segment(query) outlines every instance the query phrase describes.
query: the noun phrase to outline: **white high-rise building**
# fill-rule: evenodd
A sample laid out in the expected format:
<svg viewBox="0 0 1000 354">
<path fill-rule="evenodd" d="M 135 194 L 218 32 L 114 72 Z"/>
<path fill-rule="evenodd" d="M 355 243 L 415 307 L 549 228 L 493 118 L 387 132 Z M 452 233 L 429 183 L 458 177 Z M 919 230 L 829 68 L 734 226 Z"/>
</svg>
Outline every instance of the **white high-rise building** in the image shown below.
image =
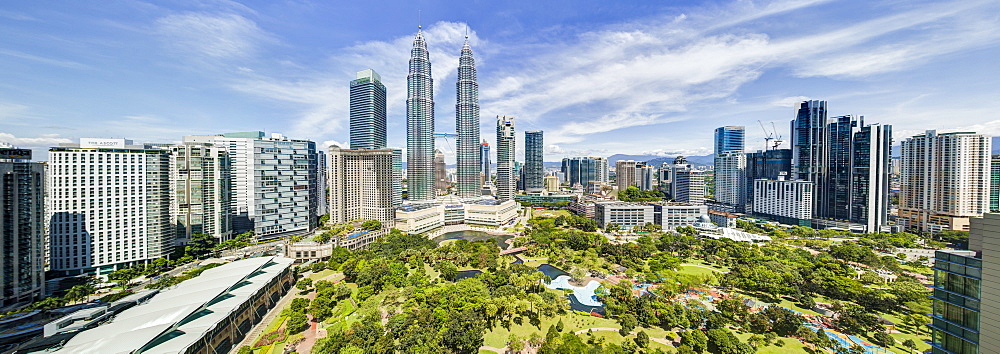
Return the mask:
<svg viewBox="0 0 1000 354">
<path fill-rule="evenodd" d="M 232 235 L 232 194 L 229 155 L 225 148 L 202 143 L 188 143 L 170 147 L 171 154 L 170 158 L 171 224 L 176 227 L 174 243 L 178 246 L 186 244 L 193 234 L 204 234 L 213 236 L 220 241 L 228 240 Z"/>
<path fill-rule="evenodd" d="M 330 216 L 330 223 L 341 223 L 358 219 L 375 219 L 380 221 L 384 227 L 392 227 L 395 219 L 394 208 L 394 169 L 393 162 L 398 150 L 388 149 L 368 149 L 356 150 L 342 149 L 335 145 L 329 147 L 328 154 L 329 158 Z"/>
<path fill-rule="evenodd" d="M 705 176 L 704 171 L 695 169 L 693 165 L 688 164 L 686 159 L 682 156 L 675 158 L 674 163 L 671 169 L 671 195 L 674 201 L 682 203 L 686 203 L 700 205 L 704 204 L 705 188 Z"/>
<path fill-rule="evenodd" d="M 67 274 L 77 274 L 94 271 L 104 273 L 120 267 L 144 262 L 166 256 L 173 250 L 174 227 L 170 226 L 170 151 L 148 145 L 137 145 L 126 139 L 99 139 L 81 138 L 79 144 L 62 144 L 49 150 L 49 174 L 47 178 L 48 211 L 50 248 L 50 269 Z"/>
<path fill-rule="evenodd" d="M 516 192 L 515 153 L 515 136 L 514 117 L 510 116 L 497 116 L 497 179 L 496 185 L 497 189 L 497 199 L 501 201 L 513 200 Z"/>
<path fill-rule="evenodd" d="M 718 202 L 735 207 L 738 211 L 743 209 L 746 202 L 746 184 L 745 180 L 746 156 L 742 151 L 726 151 L 715 157 L 715 171 L 714 175 L 715 199 Z"/>
<path fill-rule="evenodd" d="M 796 180 L 785 180 L 782 175 L 778 180 L 758 179 L 754 181 L 752 210 L 754 214 L 759 214 L 774 218 L 781 222 L 786 224 L 807 226 L 812 217 L 814 184 L 810 181 Z"/>
<path fill-rule="evenodd" d="M 656 171 L 652 165 L 636 165 L 636 186 L 641 190 L 651 190 L 653 189 Z"/>
<path fill-rule="evenodd" d="M 989 191 L 991 140 L 988 136 L 969 132 L 939 133 L 929 129 L 925 134 L 915 136 L 902 141 L 901 156 L 900 201 L 897 220 L 904 228 L 926 232 L 936 232 L 944 230 L 969 230 L 969 218 L 980 217 L 989 210 Z"/>
<path fill-rule="evenodd" d="M 228 133 L 221 135 L 197 135 L 184 137 L 185 142 L 207 143 L 226 148 L 229 153 L 232 168 L 231 177 L 233 192 L 233 232 L 238 234 L 252 229 L 257 239 L 268 239 L 307 233 L 313 229 L 317 216 L 318 204 L 325 202 L 324 191 L 319 189 L 318 163 L 315 143 L 307 140 L 290 139 L 276 133 L 267 138 L 263 131 Z"/>
</svg>

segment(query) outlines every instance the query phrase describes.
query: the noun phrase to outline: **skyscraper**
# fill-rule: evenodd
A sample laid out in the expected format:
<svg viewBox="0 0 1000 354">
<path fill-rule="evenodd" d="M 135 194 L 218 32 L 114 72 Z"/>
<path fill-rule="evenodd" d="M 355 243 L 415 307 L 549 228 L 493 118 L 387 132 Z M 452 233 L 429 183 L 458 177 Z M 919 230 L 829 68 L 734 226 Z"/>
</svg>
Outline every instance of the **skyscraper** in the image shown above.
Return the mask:
<svg viewBox="0 0 1000 354">
<path fill-rule="evenodd" d="M 395 203 L 394 182 L 394 155 L 399 151 L 392 149 L 342 149 L 335 145 L 329 147 L 330 223 L 342 223 L 358 219 L 377 219 L 386 227 L 392 227 L 394 220 L 393 208 Z"/>
<path fill-rule="evenodd" d="M 791 178 L 813 182 L 813 206 L 814 225 L 821 227 L 840 227 L 857 228 L 869 232 L 876 232 L 887 223 L 888 207 L 889 152 L 891 141 L 891 125 L 865 125 L 863 116 L 848 115 L 828 118 L 826 101 L 804 101 L 799 104 L 796 117 L 792 122 L 792 171 Z"/>
<path fill-rule="evenodd" d="M 695 169 L 692 165 L 688 164 L 686 159 L 682 156 L 678 156 L 675 160 L 672 170 L 671 196 L 673 197 L 674 201 L 693 204 L 704 204 L 705 184 L 705 176 L 704 171 Z"/>
<path fill-rule="evenodd" d="M 990 172 L 990 212 L 1000 212 L 1000 155 L 992 155 Z"/>
<path fill-rule="evenodd" d="M 232 168 L 230 175 L 233 192 L 233 233 L 237 234 L 252 230 L 259 240 L 307 233 L 314 228 L 319 204 L 326 203 L 325 190 L 319 190 L 318 157 L 314 141 L 291 139 L 276 133 L 268 137 L 260 131 L 227 133 L 218 135 L 197 135 L 184 137 L 185 142 L 207 143 L 226 148 Z"/>
<path fill-rule="evenodd" d="M 989 137 L 971 132 L 939 133 L 929 129 L 926 133 L 909 138 L 901 143 L 900 201 L 897 219 L 904 228 L 926 232 L 938 232 L 944 230 L 968 230 L 969 218 L 981 216 L 989 210 L 989 190 L 991 141 Z"/>
<path fill-rule="evenodd" d="M 416 201 L 434 200 L 435 196 L 434 173 L 434 117 L 433 84 L 429 54 L 422 32 L 418 30 L 412 46 L 407 79 L 407 172 L 409 200 Z"/>
<path fill-rule="evenodd" d="M 480 153 L 476 150 L 480 139 L 480 125 L 477 76 L 473 55 L 467 36 L 459 57 L 458 78 L 456 85 L 457 93 L 456 115 L 457 145 L 456 155 L 457 159 L 457 196 L 464 198 L 477 197 L 481 195 L 480 173 Z"/>
<path fill-rule="evenodd" d="M 644 165 L 636 165 L 636 186 L 641 190 L 652 190 L 655 173 L 656 169 L 651 165 L 642 164 Z"/>
<path fill-rule="evenodd" d="M 791 122 L 792 168 L 791 178 L 814 182 L 814 188 L 822 188 L 822 169 L 825 163 L 824 144 L 826 140 L 827 102 L 823 101 L 812 100 L 798 103 L 796 118 Z M 814 195 L 814 201 L 819 198 Z"/>
<path fill-rule="evenodd" d="M 864 225 L 869 232 L 880 231 L 880 226 L 888 224 L 890 184 L 890 162 L 892 138 L 892 125 L 873 124 L 862 127 L 853 135 L 850 188 L 849 211 L 848 221 Z"/>
<path fill-rule="evenodd" d="M 742 211 L 746 203 L 746 188 L 747 184 L 745 180 L 746 158 L 744 154 L 745 128 L 741 126 L 726 126 L 715 129 L 715 155 L 714 159 L 715 169 L 714 183 L 715 191 L 715 201 L 734 207 L 738 211 Z"/>
<path fill-rule="evenodd" d="M 490 147 L 489 143 L 484 139 L 480 145 L 480 160 L 481 164 L 482 184 L 484 185 L 488 185 L 491 179 L 491 170 Z"/>
<path fill-rule="evenodd" d="M 350 82 L 350 149 L 382 149 L 386 147 L 386 90 L 378 73 L 371 69 L 367 69 L 358 72 L 355 80 Z"/>
<path fill-rule="evenodd" d="M 437 195 L 443 195 L 447 193 L 448 180 L 447 177 L 447 171 L 444 154 L 439 149 L 435 149 L 434 167 L 435 165 L 434 174 L 434 182 Z"/>
<path fill-rule="evenodd" d="M 721 153 L 728 152 L 743 152 L 745 147 L 745 126 L 726 126 L 724 127 L 720 127 L 715 130 L 715 143 L 714 154 L 718 157 Z"/>
<path fill-rule="evenodd" d="M 29 302 L 43 297 L 44 277 L 45 194 L 44 189 L 45 169 L 43 163 L 31 163 L 31 149 L 0 148 L 0 249 L 3 255 L 0 260 L 0 308 L 21 302 Z"/>
<path fill-rule="evenodd" d="M 544 149 L 543 138 L 543 132 L 539 130 L 525 132 L 525 163 L 523 167 L 523 178 L 524 190 L 534 192 L 538 192 L 544 190 L 544 172 L 543 153 Z"/>
<path fill-rule="evenodd" d="M 627 190 L 627 187 L 636 185 L 636 170 L 637 162 L 633 160 L 618 160 L 615 165 L 616 181 L 616 185 L 619 191 Z"/>
<path fill-rule="evenodd" d="M 774 150 L 759 151 L 751 153 L 746 153 L 746 167 L 745 171 L 747 204 L 752 205 L 753 199 L 756 193 L 754 191 L 756 179 L 763 179 L 776 180 L 783 171 L 786 178 L 790 175 L 792 152 L 790 149 L 772 149 Z"/>
<path fill-rule="evenodd" d="M 170 225 L 170 150 L 154 147 L 149 144 L 138 145 L 124 139 L 101 139 L 81 138 L 79 144 L 62 144 L 49 150 L 49 173 L 47 186 L 50 245 L 50 269 L 65 274 L 80 274 L 96 270 L 103 273 L 122 266 L 143 263 L 172 253 L 175 228 Z"/>
<path fill-rule="evenodd" d="M 204 234 L 213 236 L 220 242 L 229 239 L 232 235 L 232 204 L 231 169 L 228 151 L 224 148 L 205 143 L 186 143 L 171 146 L 170 166 L 171 210 L 171 225 L 177 228 L 174 243 L 179 246 L 187 243 L 193 234 Z"/>
<path fill-rule="evenodd" d="M 571 187 L 581 186 L 588 192 L 592 192 L 598 189 L 599 185 L 608 181 L 608 163 L 606 158 L 597 156 L 583 157 L 564 158 L 562 162 L 562 171 L 565 175 L 566 181 Z"/>
<path fill-rule="evenodd" d="M 496 181 L 497 191 L 497 199 L 501 201 L 513 200 L 516 189 L 515 152 L 515 134 L 514 117 L 510 116 L 497 116 L 497 127 L 496 131 L 497 145 L 497 177 Z"/>
</svg>

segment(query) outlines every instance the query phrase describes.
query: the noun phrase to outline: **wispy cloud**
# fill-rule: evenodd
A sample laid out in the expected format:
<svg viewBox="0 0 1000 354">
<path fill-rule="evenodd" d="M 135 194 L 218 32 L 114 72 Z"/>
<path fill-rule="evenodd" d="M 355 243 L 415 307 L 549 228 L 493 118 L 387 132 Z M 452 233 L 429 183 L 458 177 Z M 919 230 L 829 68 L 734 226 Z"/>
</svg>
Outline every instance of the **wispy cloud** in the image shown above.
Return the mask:
<svg viewBox="0 0 1000 354">
<path fill-rule="evenodd" d="M 0 142 L 11 144 L 11 145 L 23 148 L 44 148 L 57 145 L 61 143 L 68 143 L 72 142 L 70 139 L 61 137 L 57 134 L 44 134 L 34 137 L 18 137 L 10 133 L 0 132 Z"/>
<path fill-rule="evenodd" d="M 156 21 L 156 31 L 162 36 L 169 47 L 179 53 L 197 58 L 221 59 L 244 58 L 256 54 L 261 44 L 273 40 L 272 35 L 259 28 L 255 22 L 238 14 L 230 13 L 222 13 L 218 14 L 192 12 L 188 13 L 168 15 Z"/>
<path fill-rule="evenodd" d="M 48 65 L 71 69 L 90 69 L 91 67 L 85 64 L 69 60 L 49 58 L 30 54 L 12 50 L 0 49 L 0 55 L 12 57 L 36 62 Z"/>
</svg>

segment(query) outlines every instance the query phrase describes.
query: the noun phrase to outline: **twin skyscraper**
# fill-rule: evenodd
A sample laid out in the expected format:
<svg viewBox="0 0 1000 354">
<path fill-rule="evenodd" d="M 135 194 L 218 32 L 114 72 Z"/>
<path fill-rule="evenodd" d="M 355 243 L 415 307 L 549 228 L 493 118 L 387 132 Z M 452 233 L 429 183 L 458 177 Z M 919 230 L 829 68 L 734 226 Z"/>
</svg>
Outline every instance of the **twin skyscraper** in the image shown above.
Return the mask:
<svg viewBox="0 0 1000 354">
<path fill-rule="evenodd" d="M 435 138 L 433 80 L 429 53 L 422 28 L 416 35 L 411 49 L 407 82 L 406 118 L 407 140 L 406 151 L 408 190 L 408 201 L 433 201 L 437 194 L 435 188 Z M 461 51 L 458 69 L 456 114 L 457 158 L 457 182 L 455 194 L 460 198 L 479 198 L 482 192 L 482 165 L 480 153 L 480 111 L 475 63 L 467 35 Z M 369 69 L 358 73 L 358 78 L 351 83 L 350 121 L 351 149 L 386 149 L 386 91 L 378 74 Z"/>
</svg>

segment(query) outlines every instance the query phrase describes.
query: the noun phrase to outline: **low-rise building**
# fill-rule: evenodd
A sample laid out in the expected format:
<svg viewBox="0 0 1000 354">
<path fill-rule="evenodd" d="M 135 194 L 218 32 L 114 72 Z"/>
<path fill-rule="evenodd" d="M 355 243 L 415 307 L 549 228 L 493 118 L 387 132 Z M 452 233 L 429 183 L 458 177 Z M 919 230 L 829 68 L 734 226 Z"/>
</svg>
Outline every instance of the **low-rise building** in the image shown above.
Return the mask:
<svg viewBox="0 0 1000 354">
<path fill-rule="evenodd" d="M 801 180 L 785 180 L 779 176 L 779 180 L 758 179 L 754 181 L 752 213 L 758 216 L 769 218 L 784 224 L 806 226 L 812 226 L 813 191 L 814 187 L 813 182 Z"/>
<path fill-rule="evenodd" d="M 609 225 L 614 224 L 619 226 L 623 229 L 629 230 L 636 226 L 643 225 L 647 223 L 654 223 L 654 219 L 653 206 L 643 203 L 617 202 L 599 202 L 595 204 L 595 218 L 600 228 L 605 228 Z"/>
<path fill-rule="evenodd" d="M 519 208 L 519 204 L 513 200 L 502 202 L 490 199 L 485 199 L 477 203 L 464 204 L 465 214 L 465 219 L 464 223 L 469 224 L 478 225 L 499 226 L 514 220 L 517 216 Z"/>
<path fill-rule="evenodd" d="M 698 205 L 686 203 L 666 202 L 650 203 L 652 205 L 654 214 L 654 223 L 662 226 L 663 230 L 672 230 L 678 227 L 685 226 L 691 226 L 700 221 L 700 216 L 708 214 L 708 207 L 704 205 Z"/>
<path fill-rule="evenodd" d="M 447 225 L 466 224 L 496 226 L 504 225 L 515 219 L 520 209 L 520 204 L 513 200 L 501 201 L 493 199 L 482 199 L 478 200 L 460 202 L 456 200 L 448 200 L 432 203 L 408 204 L 396 209 L 395 228 L 410 234 L 421 234 Z"/>
<path fill-rule="evenodd" d="M 537 206 L 553 206 L 562 203 L 568 206 L 572 201 L 575 196 L 574 194 L 558 194 L 536 193 L 529 193 L 525 194 L 520 194 L 515 196 L 516 201 L 530 205 Z"/>
<path fill-rule="evenodd" d="M 123 352 L 174 353 L 228 353 L 264 316 L 295 283 L 292 259 L 281 257 L 258 257 L 233 262 L 202 272 L 198 277 L 185 281 L 176 287 L 162 291 L 147 301 L 122 312 L 104 324 L 78 333 L 58 348 L 53 348 L 55 353 L 119 353 Z"/>
</svg>

